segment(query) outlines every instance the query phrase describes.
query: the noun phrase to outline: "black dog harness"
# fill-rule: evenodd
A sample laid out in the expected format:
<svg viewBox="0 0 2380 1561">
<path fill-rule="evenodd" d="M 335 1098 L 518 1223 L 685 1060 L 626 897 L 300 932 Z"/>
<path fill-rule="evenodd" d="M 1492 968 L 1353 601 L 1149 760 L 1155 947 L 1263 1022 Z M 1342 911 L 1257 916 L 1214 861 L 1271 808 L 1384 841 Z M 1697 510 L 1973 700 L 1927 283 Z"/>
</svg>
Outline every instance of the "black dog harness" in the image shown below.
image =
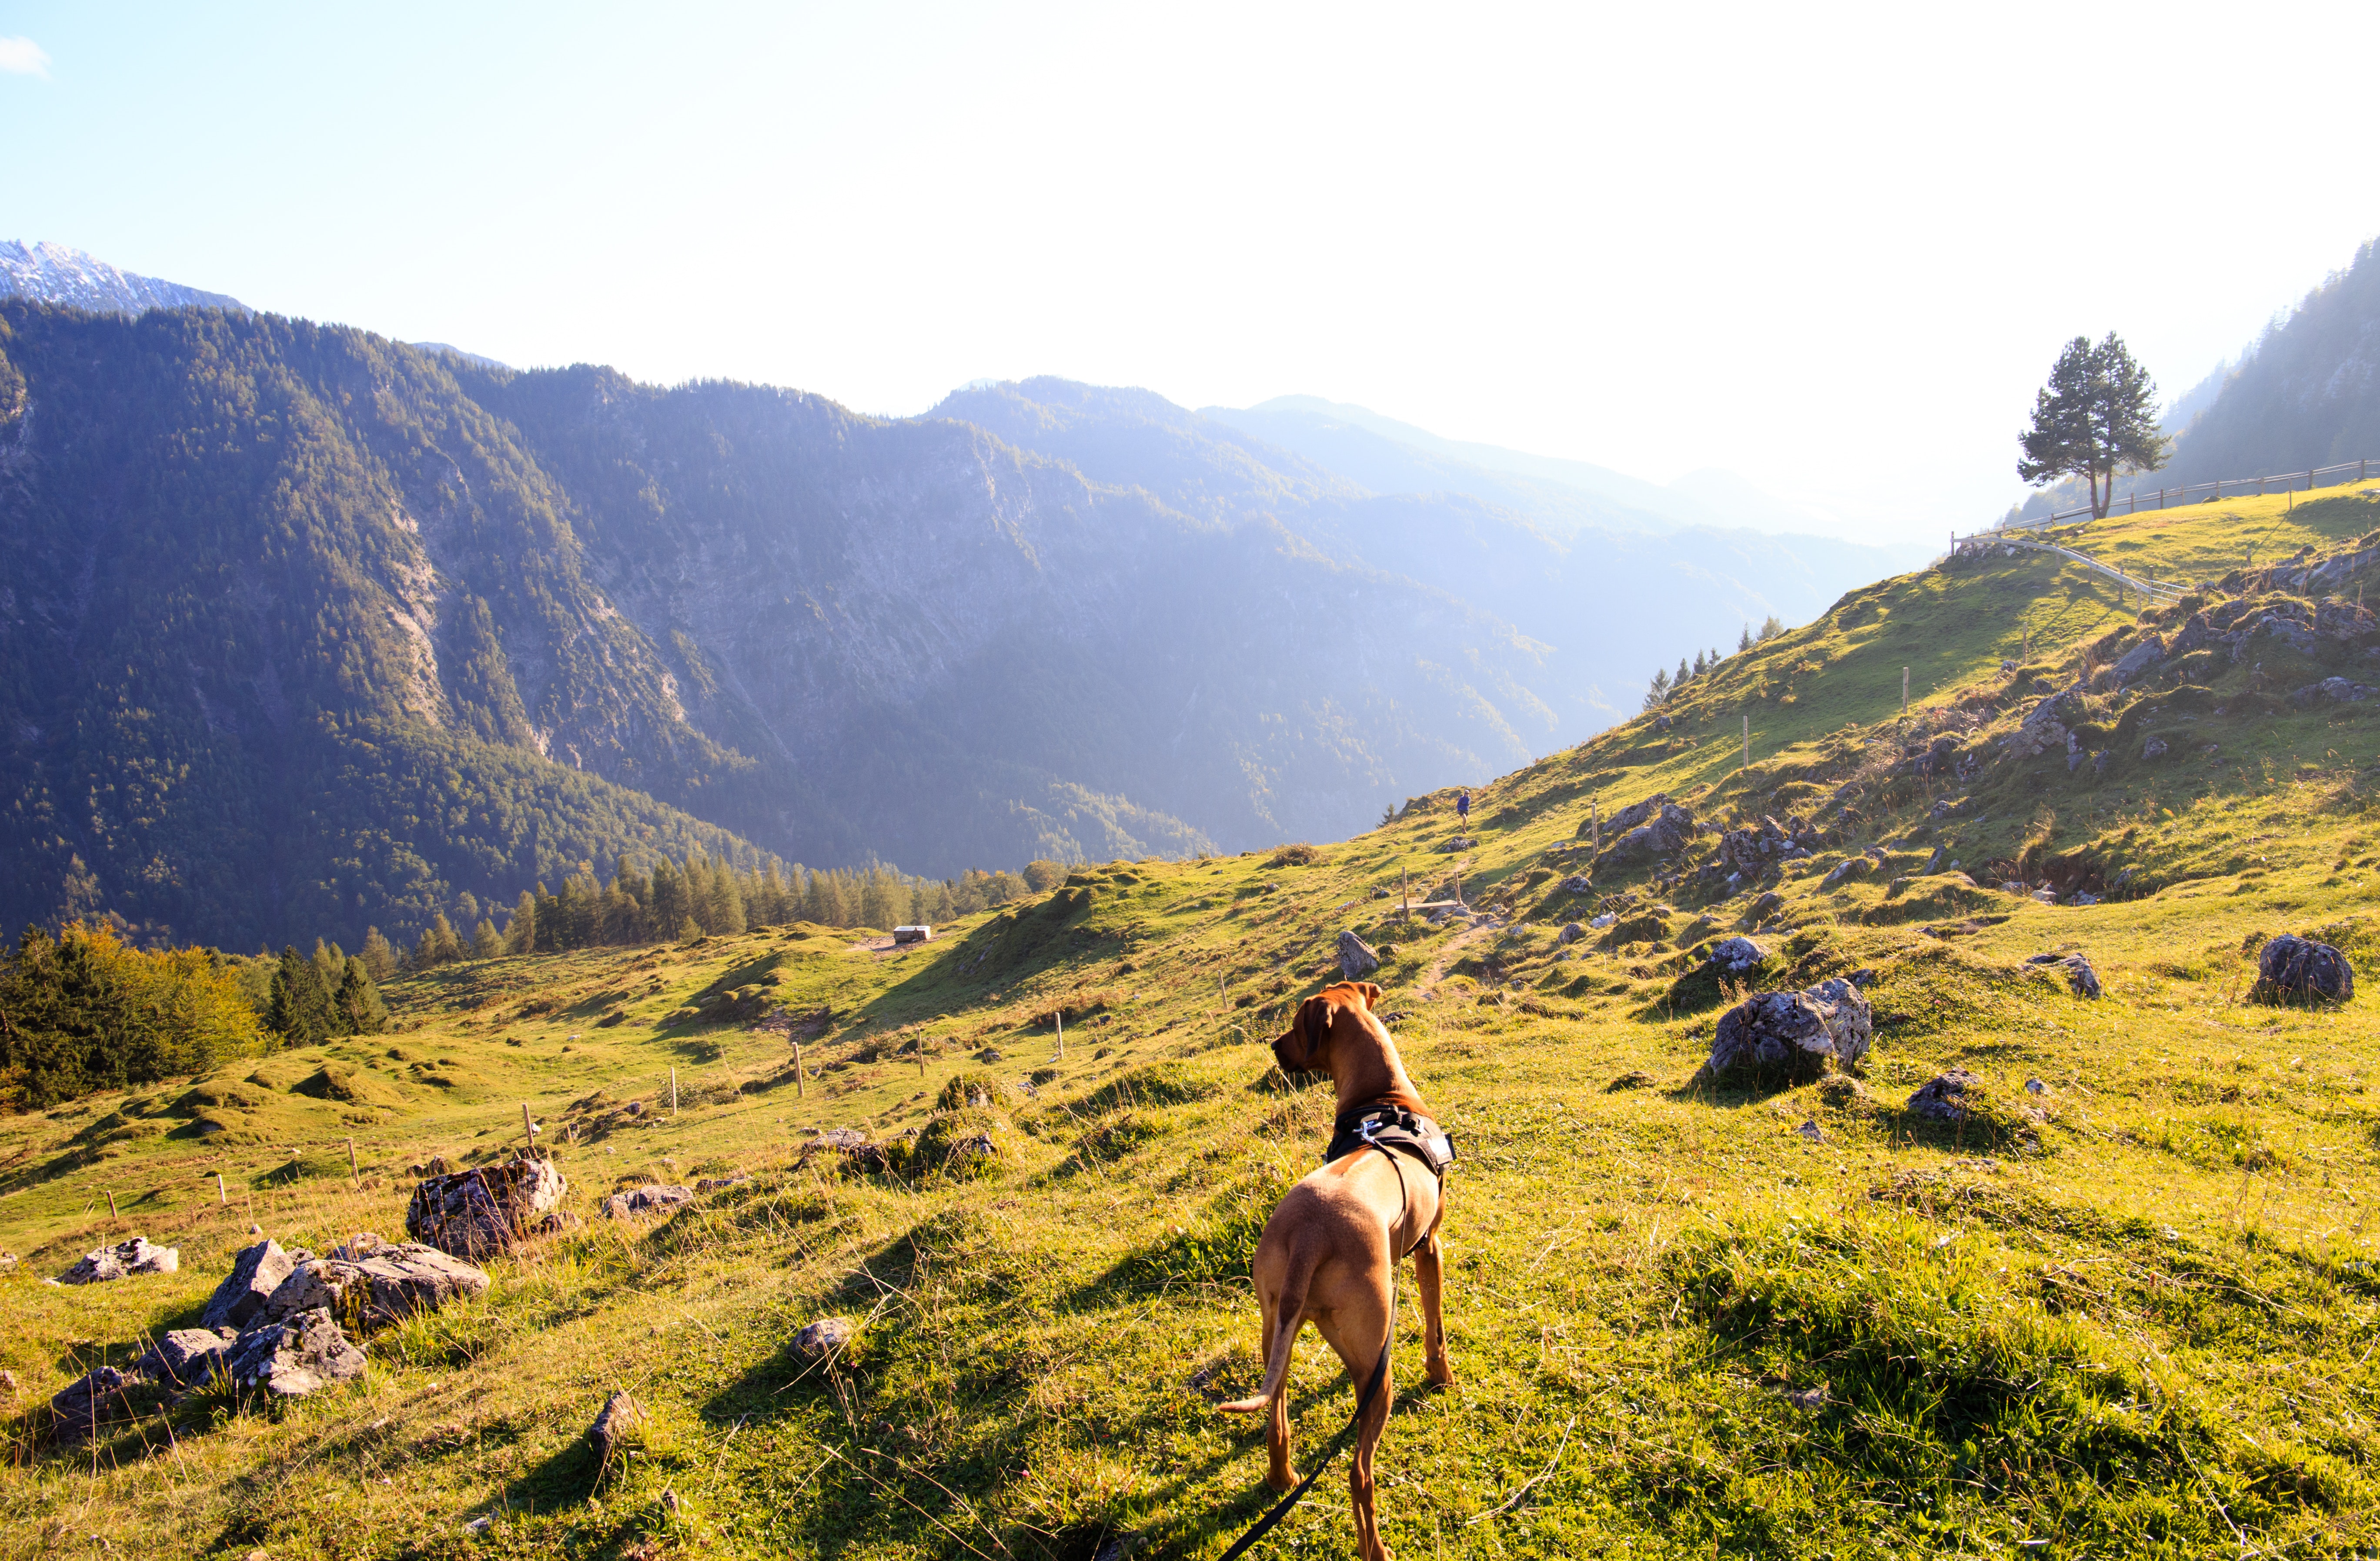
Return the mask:
<svg viewBox="0 0 2380 1561">
<path fill-rule="evenodd" d="M 1381 1151 L 1396 1170 L 1401 1189 L 1400 1224 L 1409 1204 L 1402 1162 L 1410 1157 L 1428 1168 L 1442 1186 L 1445 1171 L 1458 1157 L 1452 1140 L 1432 1119 L 1394 1105 L 1383 1103 L 1351 1109 L 1334 1121 L 1334 1133 L 1323 1155 L 1325 1165 L 1367 1148 Z"/>
</svg>

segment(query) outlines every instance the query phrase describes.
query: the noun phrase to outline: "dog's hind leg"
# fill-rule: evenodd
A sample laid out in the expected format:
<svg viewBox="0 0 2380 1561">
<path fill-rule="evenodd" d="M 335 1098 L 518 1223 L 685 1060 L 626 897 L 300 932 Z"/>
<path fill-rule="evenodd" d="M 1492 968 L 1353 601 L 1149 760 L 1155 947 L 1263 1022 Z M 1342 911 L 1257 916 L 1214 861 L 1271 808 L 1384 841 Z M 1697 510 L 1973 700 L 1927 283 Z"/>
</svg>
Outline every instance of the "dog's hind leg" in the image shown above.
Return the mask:
<svg viewBox="0 0 2380 1561">
<path fill-rule="evenodd" d="M 1451 1385 L 1453 1378 L 1447 1349 L 1442 1313 L 1443 1269 L 1444 1252 L 1441 1240 L 1434 1228 L 1415 1249 L 1417 1283 L 1425 1323 L 1426 1372 L 1430 1381 L 1440 1386 Z"/>
<path fill-rule="evenodd" d="M 1386 1281 L 1377 1293 L 1316 1318 L 1318 1326 L 1346 1366 L 1359 1400 L 1387 1350 L 1392 1324 L 1392 1274 L 1384 1274 Z M 1393 1403 L 1393 1372 L 1383 1372 L 1378 1391 L 1361 1417 L 1349 1487 L 1361 1561 L 1392 1561 L 1391 1552 L 1379 1539 L 1376 1510 L 1375 1456 Z"/>
</svg>

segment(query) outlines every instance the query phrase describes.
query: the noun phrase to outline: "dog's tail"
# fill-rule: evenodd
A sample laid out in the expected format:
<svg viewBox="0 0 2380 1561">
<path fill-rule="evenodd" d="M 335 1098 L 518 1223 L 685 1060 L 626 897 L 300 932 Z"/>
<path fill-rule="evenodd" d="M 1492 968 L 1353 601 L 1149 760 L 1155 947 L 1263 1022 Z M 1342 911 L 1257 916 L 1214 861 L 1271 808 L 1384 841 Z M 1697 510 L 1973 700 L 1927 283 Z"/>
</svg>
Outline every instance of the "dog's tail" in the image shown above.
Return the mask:
<svg viewBox="0 0 2380 1561">
<path fill-rule="evenodd" d="M 1257 1396 L 1220 1404 L 1220 1411 L 1232 1413 L 1256 1413 L 1265 1411 L 1282 1393 L 1291 1364 L 1292 1349 L 1305 1320 L 1305 1309 L 1314 1274 L 1319 1264 L 1321 1243 L 1300 1243 L 1293 1248 L 1274 1313 L 1275 1331 L 1268 1350 L 1269 1363 L 1263 1386 Z"/>
</svg>

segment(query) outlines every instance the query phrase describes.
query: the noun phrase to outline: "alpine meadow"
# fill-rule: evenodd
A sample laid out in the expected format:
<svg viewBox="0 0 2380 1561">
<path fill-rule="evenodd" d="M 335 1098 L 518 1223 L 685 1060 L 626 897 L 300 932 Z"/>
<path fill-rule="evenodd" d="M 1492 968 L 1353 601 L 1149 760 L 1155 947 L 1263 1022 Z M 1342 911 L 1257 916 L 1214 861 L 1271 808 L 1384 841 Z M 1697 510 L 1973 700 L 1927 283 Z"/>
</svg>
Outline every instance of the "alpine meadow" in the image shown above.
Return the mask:
<svg viewBox="0 0 2380 1561">
<path fill-rule="evenodd" d="M 2005 19 L 1595 17 L 1260 15 L 771 9 L 115 18 L 35 5 L 0 42 L 0 112 L 26 212 L 153 277 L 56 242 L 0 244 L 0 1561 L 87 1555 L 281 1561 L 1134 1561 L 2380 1556 L 2380 242 L 2337 236 L 2351 178 L 2309 200 L 2277 148 L 2329 145 L 2338 96 L 2223 121 L 2289 219 L 2163 244 L 2041 237 L 2036 171 L 2122 120 L 2141 167 L 2211 166 L 2202 116 L 2140 124 L 2010 48 Z M 2110 35 L 2088 6 L 2060 14 L 2069 53 L 2168 81 L 2224 60 L 2185 18 Z"/>
</svg>

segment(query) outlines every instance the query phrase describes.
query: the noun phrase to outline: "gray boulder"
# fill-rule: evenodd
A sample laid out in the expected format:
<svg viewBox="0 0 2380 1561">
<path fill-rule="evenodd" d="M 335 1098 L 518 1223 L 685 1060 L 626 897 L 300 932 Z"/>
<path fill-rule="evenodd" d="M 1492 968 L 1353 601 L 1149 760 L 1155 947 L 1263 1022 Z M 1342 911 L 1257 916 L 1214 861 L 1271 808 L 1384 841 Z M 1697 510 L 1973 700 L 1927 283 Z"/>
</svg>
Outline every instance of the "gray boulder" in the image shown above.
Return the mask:
<svg viewBox="0 0 2380 1561">
<path fill-rule="evenodd" d="M 2095 1000 L 2102 996 L 2102 985 L 2090 961 L 2081 952 L 2069 953 L 2060 962 L 2071 990 L 2077 996 Z"/>
<path fill-rule="evenodd" d="M 1560 931 L 1557 940 L 1559 944 L 1566 946 L 1585 937 L 1585 928 L 1578 922 L 1572 922 L 1565 925 Z"/>
<path fill-rule="evenodd" d="M 2338 948 L 2295 935 L 2284 935 L 2266 941 L 2259 954 L 2255 995 L 2265 1001 L 2293 1003 L 2343 1003 L 2353 998 L 2352 968 Z"/>
<path fill-rule="evenodd" d="M 2162 639 L 2155 635 L 2143 635 L 2140 643 L 2115 662 L 2112 669 L 2118 683 L 2128 683 L 2160 665 L 2166 659 L 2166 648 Z"/>
<path fill-rule="evenodd" d="M 455 1297 L 476 1298 L 489 1290 L 491 1277 L 476 1265 L 420 1242 L 390 1243 L 366 1232 L 322 1258 L 309 1257 L 298 1264 L 268 1300 L 262 1317 L 276 1322 L 319 1309 L 359 1327 L 396 1322 L 416 1313 L 433 1311 Z"/>
<path fill-rule="evenodd" d="M 140 1236 L 127 1241 L 87 1253 L 57 1278 L 62 1285 L 81 1285 L 113 1281 L 141 1275 L 175 1273 L 178 1268 L 178 1249 L 155 1247 Z"/>
<path fill-rule="evenodd" d="M 2291 704 L 2301 709 L 2322 703 L 2368 703 L 2378 691 L 2339 676 L 2332 676 L 2296 689 L 2289 696 Z"/>
<path fill-rule="evenodd" d="M 55 1434 L 60 1445 L 74 1446 L 91 1439 L 113 1425 L 134 1418 L 127 1398 L 134 1379 L 116 1368 L 102 1364 L 53 1397 L 50 1402 Z"/>
<path fill-rule="evenodd" d="M 225 1367 L 238 1337 L 231 1331 L 199 1328 L 170 1330 L 133 1363 L 134 1373 L 176 1387 L 188 1388 L 203 1385 Z"/>
<path fill-rule="evenodd" d="M 695 1194 L 686 1187 L 666 1184 L 647 1184 L 610 1195 L 602 1203 L 602 1212 L 606 1218 L 622 1219 L 692 1202 Z"/>
<path fill-rule="evenodd" d="M 353 1380 L 363 1376 L 367 1363 L 362 1350 L 350 1342 L 328 1311 L 319 1309 L 256 1327 L 240 1336 L 226 1362 L 226 1373 L 241 1392 L 265 1391 L 283 1398 L 303 1397 L 334 1382 Z"/>
<path fill-rule="evenodd" d="M 1852 1064 L 1866 1055 L 1873 1039 L 1873 1011 L 1865 997 L 1849 981 L 1832 977 L 1805 991 L 1773 991 L 1755 994 L 1728 1011 L 1718 1023 L 1705 1074 L 1715 1077 L 1745 1068 L 1825 1068 L 1828 1063 Z"/>
<path fill-rule="evenodd" d="M 1342 930 L 1337 940 L 1337 957 L 1342 979 L 1355 981 L 1370 975 L 1379 968 L 1380 962 L 1378 953 L 1353 930 Z"/>
<path fill-rule="evenodd" d="M 1474 838 L 1458 835 L 1440 842 L 1435 849 L 1443 853 L 1453 853 L 1475 849 L 1477 843 Z"/>
<path fill-rule="evenodd" d="M 200 1319 L 201 1328 L 240 1330 L 261 1317 L 273 1292 L 298 1265 L 312 1255 L 304 1250 L 285 1251 L 269 1239 L 237 1252 L 231 1273 L 219 1284 Z"/>
<path fill-rule="evenodd" d="M 1864 854 L 1846 858 L 1822 877 L 1821 889 L 1836 888 L 1850 878 L 1866 877 L 1874 871 L 1875 862 Z"/>
<path fill-rule="evenodd" d="M 1723 940 L 1711 949 L 1708 962 L 1724 975 L 1739 976 L 1758 966 L 1767 957 L 1764 950 L 1749 938 L 1736 936 Z"/>
<path fill-rule="evenodd" d="M 1591 892 L 1593 887 L 1591 879 L 1584 875 L 1572 875 L 1562 880 L 1560 887 L 1562 892 L 1572 895 L 1582 895 Z"/>
<path fill-rule="evenodd" d="M 2169 751 L 2169 744 L 2164 737 L 2151 736 L 2144 742 L 2143 749 L 2143 759 L 2152 761 L 2164 757 Z"/>
<path fill-rule="evenodd" d="M 525 1238 L 561 1228 L 556 1212 L 567 1189 L 564 1176 L 550 1160 L 520 1158 L 451 1175 L 425 1179 L 416 1189 L 407 1213 L 407 1233 L 451 1255 L 469 1259 L 506 1252 Z"/>
</svg>

